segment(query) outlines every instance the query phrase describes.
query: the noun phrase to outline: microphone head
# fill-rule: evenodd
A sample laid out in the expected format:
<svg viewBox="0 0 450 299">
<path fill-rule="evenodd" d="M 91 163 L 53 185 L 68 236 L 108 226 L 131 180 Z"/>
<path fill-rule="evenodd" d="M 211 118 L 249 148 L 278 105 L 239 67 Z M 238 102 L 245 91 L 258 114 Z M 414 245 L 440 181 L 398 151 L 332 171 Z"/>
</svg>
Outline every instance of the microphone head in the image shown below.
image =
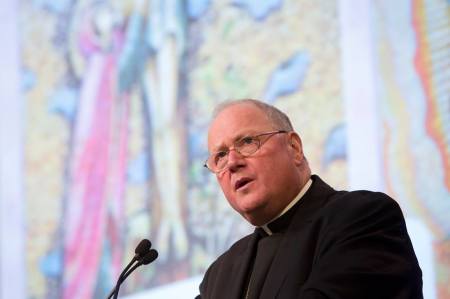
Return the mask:
<svg viewBox="0 0 450 299">
<path fill-rule="evenodd" d="M 155 249 L 151 249 L 147 254 L 145 254 L 140 262 L 141 263 L 144 265 L 146 265 L 152 262 L 158 257 L 158 253 Z"/>
<path fill-rule="evenodd" d="M 137 246 L 135 250 L 136 255 L 137 255 L 140 257 L 144 256 L 145 254 L 149 252 L 150 249 L 152 244 L 151 243 L 148 239 L 144 239 L 140 241 L 140 242 Z"/>
</svg>

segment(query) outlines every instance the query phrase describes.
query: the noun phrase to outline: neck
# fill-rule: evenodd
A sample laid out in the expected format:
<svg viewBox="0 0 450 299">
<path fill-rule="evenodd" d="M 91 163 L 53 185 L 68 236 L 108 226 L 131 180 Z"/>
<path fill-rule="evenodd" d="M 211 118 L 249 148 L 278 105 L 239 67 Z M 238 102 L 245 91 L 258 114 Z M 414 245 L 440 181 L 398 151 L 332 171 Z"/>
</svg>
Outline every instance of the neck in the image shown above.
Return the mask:
<svg viewBox="0 0 450 299">
<path fill-rule="evenodd" d="M 243 217 L 251 224 L 255 226 L 262 226 L 270 222 L 279 217 L 283 214 L 302 197 L 309 187 L 310 175 L 304 178 L 302 177 L 299 183 L 292 184 L 292 192 L 289 192 L 289 195 L 282 199 L 277 199 L 285 202 L 282 206 L 278 206 L 276 210 L 266 210 L 267 207 L 261 208 L 258 212 L 254 211 L 250 214 L 246 215 L 242 214 Z"/>
</svg>

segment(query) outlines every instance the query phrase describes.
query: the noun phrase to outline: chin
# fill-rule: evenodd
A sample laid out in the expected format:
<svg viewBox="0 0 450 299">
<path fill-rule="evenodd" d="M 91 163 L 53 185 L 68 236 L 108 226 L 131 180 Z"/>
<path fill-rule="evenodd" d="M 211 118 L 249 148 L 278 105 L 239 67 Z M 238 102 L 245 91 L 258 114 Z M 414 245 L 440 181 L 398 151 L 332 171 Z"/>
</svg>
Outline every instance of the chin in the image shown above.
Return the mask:
<svg viewBox="0 0 450 299">
<path fill-rule="evenodd" d="M 266 205 L 262 202 L 255 202 L 251 203 L 248 203 L 244 206 L 241 205 L 238 210 L 239 213 L 249 222 L 253 225 L 261 225 L 265 223 L 260 223 L 262 214 L 261 216 L 262 211 L 265 206 Z"/>
<path fill-rule="evenodd" d="M 252 225 L 256 226 L 260 226 L 264 225 L 267 221 L 264 220 L 257 216 L 253 214 L 242 214 L 243 218 Z"/>
</svg>

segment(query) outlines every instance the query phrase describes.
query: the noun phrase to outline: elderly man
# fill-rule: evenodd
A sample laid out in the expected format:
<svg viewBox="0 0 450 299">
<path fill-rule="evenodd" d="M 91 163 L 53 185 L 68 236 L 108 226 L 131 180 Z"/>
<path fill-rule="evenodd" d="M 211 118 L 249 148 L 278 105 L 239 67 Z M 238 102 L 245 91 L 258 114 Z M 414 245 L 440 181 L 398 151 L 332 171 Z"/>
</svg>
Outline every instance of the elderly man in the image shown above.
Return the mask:
<svg viewBox="0 0 450 299">
<path fill-rule="evenodd" d="M 261 102 L 247 99 L 226 103 L 218 108 L 209 130 L 208 145 L 210 155 L 205 165 L 214 173 L 230 205 L 256 228 L 254 233 L 239 240 L 210 266 L 200 286 L 200 299 L 275 298 L 383 299 L 423 298 L 421 272 L 407 232 L 403 216 L 398 204 L 385 194 L 366 191 L 335 191 L 317 176 L 312 175 L 303 151 L 301 138 L 293 129 L 288 117 L 276 108 Z"/>
</svg>

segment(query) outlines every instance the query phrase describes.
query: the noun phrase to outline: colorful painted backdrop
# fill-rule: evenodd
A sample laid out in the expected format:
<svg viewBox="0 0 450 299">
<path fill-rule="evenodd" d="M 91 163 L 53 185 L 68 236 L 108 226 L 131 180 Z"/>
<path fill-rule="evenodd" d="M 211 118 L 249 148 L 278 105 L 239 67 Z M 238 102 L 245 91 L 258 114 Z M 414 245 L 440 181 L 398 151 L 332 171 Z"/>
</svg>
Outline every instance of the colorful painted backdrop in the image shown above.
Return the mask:
<svg viewBox="0 0 450 299">
<path fill-rule="evenodd" d="M 130 276 L 120 293 L 129 294 L 202 275 L 209 264 L 234 241 L 252 229 L 232 211 L 218 188 L 214 177 L 202 167 L 207 154 L 206 139 L 207 126 L 214 106 L 223 100 L 249 97 L 262 99 L 288 113 L 303 139 L 306 154 L 313 170 L 337 189 L 352 188 L 347 176 L 354 164 L 349 161 L 349 126 L 365 127 L 365 122 L 349 123 L 347 115 L 358 113 L 356 105 L 349 105 L 344 88 L 360 88 L 357 77 L 343 76 L 343 70 L 353 68 L 352 61 L 343 60 L 353 33 L 359 30 L 358 24 L 343 25 L 342 9 L 353 10 L 341 1 L 289 0 L 100 0 L 21 0 L 18 5 L 21 99 L 26 107 L 23 119 L 23 189 L 25 262 L 20 274 L 26 277 L 26 298 L 102 299 L 109 292 L 122 268 L 133 255 L 136 244 L 143 238 L 149 238 L 161 254 L 154 264 Z M 377 134 L 370 137 L 379 145 L 374 157 L 366 156 L 356 162 L 363 166 L 369 159 L 376 159 L 382 172 L 380 189 L 398 200 L 406 216 L 423 222 L 432 236 L 434 275 L 437 299 L 450 298 L 450 245 L 448 240 L 450 233 L 450 133 L 449 2 L 442 0 L 386 1 L 369 2 L 370 19 L 365 20 L 370 32 L 365 46 L 370 50 L 371 59 L 362 63 L 372 66 L 373 110 L 370 115 L 377 125 Z"/>
</svg>

